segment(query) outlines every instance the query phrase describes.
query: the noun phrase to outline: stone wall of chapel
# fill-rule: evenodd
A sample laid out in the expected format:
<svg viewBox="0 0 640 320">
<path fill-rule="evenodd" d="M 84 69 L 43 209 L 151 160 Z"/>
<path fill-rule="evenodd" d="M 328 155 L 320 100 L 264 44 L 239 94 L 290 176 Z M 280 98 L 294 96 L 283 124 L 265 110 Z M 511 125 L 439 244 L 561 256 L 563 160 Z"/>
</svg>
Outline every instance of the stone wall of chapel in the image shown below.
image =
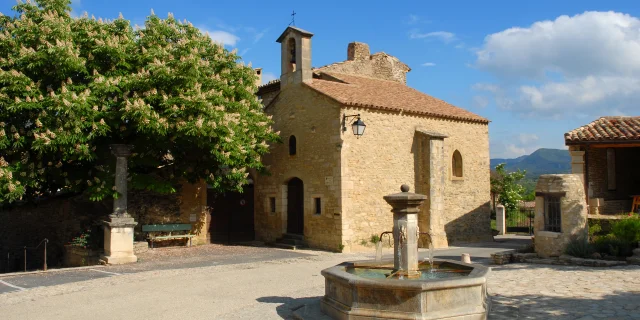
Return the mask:
<svg viewBox="0 0 640 320">
<path fill-rule="evenodd" d="M 287 195 L 287 182 L 295 176 L 303 180 L 304 204 L 304 233 L 305 239 L 311 247 L 320 248 L 337 251 L 341 242 L 340 165 L 340 108 L 337 104 L 303 85 L 294 84 L 281 91 L 276 100 L 265 112 L 273 116 L 274 123 L 273 129 L 280 132 L 283 143 L 272 145 L 269 153 L 262 158 L 269 171 L 270 175 L 256 175 L 255 204 L 255 227 L 257 240 L 272 242 L 286 233 Z M 290 157 L 288 140 L 291 135 L 295 135 L 297 142 L 297 154 Z M 314 212 L 314 199 L 318 197 L 322 199 L 322 212 L 318 216 Z M 276 213 L 270 213 L 270 197 L 276 197 Z"/>
<path fill-rule="evenodd" d="M 416 127 L 443 134 L 448 136 L 444 141 L 445 164 L 444 193 L 444 215 L 441 220 L 449 243 L 464 241 L 482 241 L 491 239 L 489 202 L 490 198 L 488 125 L 482 124 L 447 120 L 366 109 L 345 108 L 342 113 L 353 114 L 360 113 L 367 127 L 363 136 L 358 139 L 349 131 L 342 134 L 342 208 L 343 222 L 342 226 L 343 242 L 347 250 L 365 250 L 360 244 L 363 240 L 368 241 L 370 237 L 392 229 L 392 214 L 388 205 L 383 199 L 384 195 L 399 192 L 400 185 L 408 184 L 412 191 L 416 191 L 415 180 L 421 173 L 416 171 L 416 164 L 419 160 L 415 153 L 416 147 Z M 456 149 L 461 153 L 463 161 L 463 179 L 451 179 L 451 158 Z"/>
</svg>

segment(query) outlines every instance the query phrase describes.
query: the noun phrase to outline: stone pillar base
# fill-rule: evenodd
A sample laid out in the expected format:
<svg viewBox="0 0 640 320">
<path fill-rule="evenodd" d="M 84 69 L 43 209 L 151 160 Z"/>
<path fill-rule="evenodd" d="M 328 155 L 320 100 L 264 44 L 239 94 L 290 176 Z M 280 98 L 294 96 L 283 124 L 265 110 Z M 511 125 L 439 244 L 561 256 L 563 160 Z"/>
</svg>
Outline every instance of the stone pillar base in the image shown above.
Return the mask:
<svg viewBox="0 0 640 320">
<path fill-rule="evenodd" d="M 137 262 L 137 258 L 134 253 L 133 246 L 133 229 L 137 224 L 133 218 L 127 215 L 123 216 L 110 216 L 110 221 L 104 221 L 104 255 L 100 259 L 109 264 L 124 264 Z"/>
</svg>

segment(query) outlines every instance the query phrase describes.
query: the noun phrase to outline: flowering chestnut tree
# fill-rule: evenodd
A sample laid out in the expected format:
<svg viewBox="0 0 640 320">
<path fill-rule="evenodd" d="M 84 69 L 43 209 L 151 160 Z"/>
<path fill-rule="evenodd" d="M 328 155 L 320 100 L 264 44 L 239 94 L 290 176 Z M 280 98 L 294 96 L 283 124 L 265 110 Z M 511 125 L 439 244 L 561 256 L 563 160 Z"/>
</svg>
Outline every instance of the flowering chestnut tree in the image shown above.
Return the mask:
<svg viewBox="0 0 640 320">
<path fill-rule="evenodd" d="M 13 17 L 0 14 L 0 204 L 50 194 L 59 191 L 88 192 L 94 201 L 116 195 L 113 186 L 116 159 L 110 154 L 109 144 L 133 144 L 133 154 L 129 159 L 130 187 L 172 193 L 182 180 L 192 182 L 203 180 L 218 191 L 239 190 L 247 181 L 248 169 L 264 170 L 260 158 L 268 149 L 268 144 L 278 140 L 278 136 L 271 128 L 271 119 L 263 113 L 260 101 L 256 97 L 255 76 L 251 67 L 243 65 L 234 51 L 230 52 L 186 21 L 181 22 L 170 16 L 164 20 L 151 13 L 142 28 L 134 28 L 122 16 L 114 20 L 70 17 L 70 0 L 37 0 L 17 3 Z"/>
</svg>

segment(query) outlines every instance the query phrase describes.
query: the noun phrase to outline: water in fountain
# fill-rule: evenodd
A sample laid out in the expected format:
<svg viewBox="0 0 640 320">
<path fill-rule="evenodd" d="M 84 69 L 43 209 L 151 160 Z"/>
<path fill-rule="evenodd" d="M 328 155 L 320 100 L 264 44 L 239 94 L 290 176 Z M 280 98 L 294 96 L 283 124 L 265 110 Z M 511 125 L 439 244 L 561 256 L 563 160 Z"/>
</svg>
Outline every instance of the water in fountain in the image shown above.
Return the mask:
<svg viewBox="0 0 640 320">
<path fill-rule="evenodd" d="M 378 241 L 376 244 L 376 254 L 375 261 L 379 261 L 378 262 L 382 260 L 382 241 Z"/>
</svg>

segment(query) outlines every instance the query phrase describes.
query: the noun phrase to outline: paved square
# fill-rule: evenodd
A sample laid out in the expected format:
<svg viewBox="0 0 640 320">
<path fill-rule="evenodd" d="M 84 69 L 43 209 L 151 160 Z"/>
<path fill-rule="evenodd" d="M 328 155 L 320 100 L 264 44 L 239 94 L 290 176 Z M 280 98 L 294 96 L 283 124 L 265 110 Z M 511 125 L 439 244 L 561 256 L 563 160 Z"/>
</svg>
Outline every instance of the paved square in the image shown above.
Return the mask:
<svg viewBox="0 0 640 320">
<path fill-rule="evenodd" d="M 236 257 L 237 264 L 189 263 L 191 268 L 161 269 L 132 268 L 135 273 L 127 273 L 124 266 L 95 269 L 116 274 L 92 271 L 76 271 L 62 278 L 77 277 L 79 272 L 88 272 L 94 279 L 51 285 L 28 282 L 20 277 L 0 278 L 10 283 L 19 283 L 29 287 L 25 291 L 14 290 L 0 295 L 0 313 L 3 319 L 165 319 L 194 317 L 212 319 L 290 319 L 301 306 L 315 304 L 324 293 L 324 279 L 319 273 L 323 269 L 345 261 L 372 259 L 372 254 L 340 254 L 315 251 L 296 251 L 296 257 L 287 258 L 277 249 L 264 249 L 264 254 L 281 259 L 258 261 Z M 570 267 L 528 264 L 513 264 L 502 266 L 494 266 L 488 280 L 493 303 L 490 319 L 640 319 L 640 265 L 611 268 Z M 500 242 L 464 248 L 455 248 L 437 251 L 435 256 L 452 258 L 464 251 L 471 252 L 474 262 L 484 263 L 491 252 L 502 250 Z M 317 314 L 311 314 L 318 319 L 327 319 Z M 421 258 L 428 254 L 421 250 Z"/>
</svg>

